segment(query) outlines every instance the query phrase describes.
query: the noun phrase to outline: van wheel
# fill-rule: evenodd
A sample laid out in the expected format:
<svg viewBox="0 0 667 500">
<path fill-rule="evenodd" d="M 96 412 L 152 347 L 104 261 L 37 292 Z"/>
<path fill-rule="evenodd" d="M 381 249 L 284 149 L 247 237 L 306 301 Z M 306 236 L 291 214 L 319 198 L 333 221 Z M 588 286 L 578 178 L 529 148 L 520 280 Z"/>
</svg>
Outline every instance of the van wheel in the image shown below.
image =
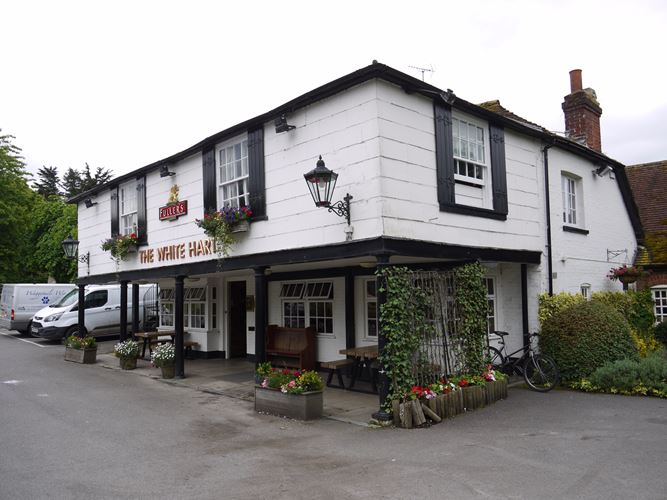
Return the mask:
<svg viewBox="0 0 667 500">
<path fill-rule="evenodd" d="M 66 332 L 63 338 L 64 341 L 67 337 L 68 337 L 73 335 L 81 337 L 85 337 L 87 335 L 87 331 L 84 327 L 80 333 L 78 325 L 74 326 L 70 327 Z"/>
<path fill-rule="evenodd" d="M 27 326 L 26 330 L 23 330 L 19 331 L 20 337 L 30 337 L 31 335 L 32 322 L 30 321 Z"/>
</svg>

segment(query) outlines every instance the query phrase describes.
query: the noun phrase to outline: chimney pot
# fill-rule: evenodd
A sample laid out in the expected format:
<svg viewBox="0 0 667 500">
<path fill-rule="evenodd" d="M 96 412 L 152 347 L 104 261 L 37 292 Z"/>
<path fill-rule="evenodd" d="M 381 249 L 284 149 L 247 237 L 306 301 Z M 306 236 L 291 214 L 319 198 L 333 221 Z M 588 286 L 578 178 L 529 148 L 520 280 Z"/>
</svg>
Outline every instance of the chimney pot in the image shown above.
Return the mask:
<svg viewBox="0 0 667 500">
<path fill-rule="evenodd" d="M 574 69 L 569 72 L 570 75 L 571 93 L 582 90 L 583 89 L 582 80 L 582 69 Z"/>
</svg>

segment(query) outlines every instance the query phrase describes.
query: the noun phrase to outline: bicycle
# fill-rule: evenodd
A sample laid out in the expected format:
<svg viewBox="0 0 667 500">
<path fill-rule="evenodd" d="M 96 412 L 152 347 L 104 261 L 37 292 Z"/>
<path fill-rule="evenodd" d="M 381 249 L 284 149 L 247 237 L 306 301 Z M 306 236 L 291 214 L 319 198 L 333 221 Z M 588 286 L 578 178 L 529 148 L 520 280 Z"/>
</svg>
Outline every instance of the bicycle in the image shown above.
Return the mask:
<svg viewBox="0 0 667 500">
<path fill-rule="evenodd" d="M 505 338 L 509 333 L 501 331 L 495 331 L 491 333 L 496 335 L 501 349 L 490 346 L 487 339 L 487 359 L 494 368 L 508 375 L 517 374 L 523 376 L 526 383 L 533 390 L 540 392 L 548 392 L 558 385 L 560 381 L 560 372 L 554 360 L 548 356 L 534 352 L 532 346 L 532 339 L 539 337 L 537 333 L 530 334 L 528 344 L 507 355 Z M 520 357 L 515 357 L 518 353 L 522 353 Z"/>
</svg>

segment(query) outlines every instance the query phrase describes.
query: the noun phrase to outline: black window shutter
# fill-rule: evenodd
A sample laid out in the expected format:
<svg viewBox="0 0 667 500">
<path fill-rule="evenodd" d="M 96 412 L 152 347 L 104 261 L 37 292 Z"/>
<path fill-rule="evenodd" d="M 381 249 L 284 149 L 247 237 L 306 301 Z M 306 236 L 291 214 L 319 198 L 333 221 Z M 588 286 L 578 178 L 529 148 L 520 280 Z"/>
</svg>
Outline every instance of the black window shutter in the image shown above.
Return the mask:
<svg viewBox="0 0 667 500">
<path fill-rule="evenodd" d="M 248 133 L 249 176 L 250 205 L 253 212 L 253 218 L 266 218 L 265 176 L 264 159 L 263 128 L 259 128 Z"/>
<path fill-rule="evenodd" d="M 210 147 L 202 151 L 203 175 L 203 197 L 204 213 L 217 210 L 217 195 L 216 176 L 215 155 L 215 151 L 213 147 Z"/>
<path fill-rule="evenodd" d="M 147 244 L 147 216 L 146 197 L 145 176 L 137 177 L 137 183 L 136 187 L 137 191 L 137 228 L 138 244 Z"/>
<path fill-rule="evenodd" d="M 118 186 L 111 189 L 110 203 L 111 221 L 111 236 L 113 237 L 119 235 L 119 201 Z"/>
<path fill-rule="evenodd" d="M 436 155 L 436 164 L 437 186 L 438 200 L 440 205 L 450 206 L 455 204 L 455 192 L 454 169 L 452 124 L 452 118 L 451 107 L 436 102 L 434 104 Z"/>
<path fill-rule="evenodd" d="M 493 210 L 498 213 L 507 215 L 508 209 L 506 171 L 504 135 L 504 130 L 501 126 L 490 124 L 490 146 L 491 166 L 492 180 L 493 202 Z"/>
</svg>

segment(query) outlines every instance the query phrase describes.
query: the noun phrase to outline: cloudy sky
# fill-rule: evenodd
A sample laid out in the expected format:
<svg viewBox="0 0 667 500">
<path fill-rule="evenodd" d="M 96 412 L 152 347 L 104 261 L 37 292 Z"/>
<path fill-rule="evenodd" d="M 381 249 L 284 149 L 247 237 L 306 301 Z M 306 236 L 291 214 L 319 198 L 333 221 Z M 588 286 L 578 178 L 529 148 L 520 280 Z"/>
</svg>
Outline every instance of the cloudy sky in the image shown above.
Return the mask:
<svg viewBox="0 0 667 500">
<path fill-rule="evenodd" d="M 498 98 L 506 108 L 553 131 L 564 131 L 561 103 L 569 90 L 569 69 L 582 68 L 584 86 L 595 89 L 602 108 L 602 141 L 604 153 L 627 164 L 667 159 L 667 103 L 664 29 L 667 24 L 667 2 L 643 0 L 623 1 L 472 0 L 462 1 L 251 1 L 245 2 L 116 0 L 112 2 L 0 0 L 1 29 L 0 124 L 3 133 L 14 135 L 32 172 L 44 165 L 60 168 L 105 167 L 118 176 L 181 150 L 225 128 L 269 110 L 305 92 L 371 63 L 374 59 L 420 78 L 422 74 L 409 66 L 433 68 L 425 80 L 474 103 Z"/>
</svg>

